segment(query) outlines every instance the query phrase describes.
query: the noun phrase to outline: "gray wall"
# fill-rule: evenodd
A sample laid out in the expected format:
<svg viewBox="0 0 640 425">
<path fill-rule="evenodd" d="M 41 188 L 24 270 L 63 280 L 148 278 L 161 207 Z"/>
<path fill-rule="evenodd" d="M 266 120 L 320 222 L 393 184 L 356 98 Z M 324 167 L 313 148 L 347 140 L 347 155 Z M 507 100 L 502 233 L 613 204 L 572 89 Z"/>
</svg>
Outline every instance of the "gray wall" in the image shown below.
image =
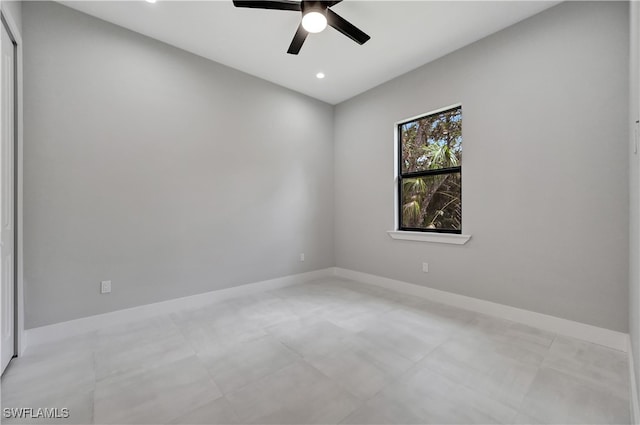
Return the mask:
<svg viewBox="0 0 640 425">
<path fill-rule="evenodd" d="M 636 383 L 640 383 L 640 254 L 640 152 L 630 155 L 630 279 L 629 284 L 630 288 L 629 305 L 629 330 L 634 361 Z M 635 135 L 635 121 L 640 119 L 640 2 L 630 2 L 630 89 L 629 118 L 631 153 L 635 142 L 634 137 L 640 137 Z"/>
<path fill-rule="evenodd" d="M 628 83 L 628 6 L 624 3 L 565 3 L 370 91 L 335 108 L 53 3 L 28 2 L 24 5 L 25 85 L 25 276 L 27 328 L 265 279 L 337 265 L 626 332 L 629 271 L 627 123 Z M 464 232 L 473 236 L 468 245 L 456 246 L 391 240 L 386 233 L 394 225 L 393 122 L 458 102 L 464 107 Z M 112 279 L 115 291 L 108 296 L 98 295 L 99 280 Z M 430 273 L 421 273 L 421 262 L 430 262 Z M 298 253 L 305 252 L 308 261 L 299 263 Z"/>
<path fill-rule="evenodd" d="M 335 265 L 626 332 L 628 325 L 628 125 L 628 3 L 567 2 L 338 105 L 335 114 Z M 463 104 L 463 232 L 473 237 L 466 245 L 460 246 L 393 240 L 385 233 L 394 227 L 394 122 L 458 102 Z M 431 264 L 428 275 L 420 271 L 423 260 Z"/>
<path fill-rule="evenodd" d="M 333 266 L 333 110 L 331 106 L 53 3 L 26 2 L 23 9 L 25 88 L 25 267 L 26 329 L 142 304 Z M 113 294 L 98 294 L 100 280 L 113 281 Z M 300 252 L 307 254 L 305 263 L 297 261 Z"/>
</svg>

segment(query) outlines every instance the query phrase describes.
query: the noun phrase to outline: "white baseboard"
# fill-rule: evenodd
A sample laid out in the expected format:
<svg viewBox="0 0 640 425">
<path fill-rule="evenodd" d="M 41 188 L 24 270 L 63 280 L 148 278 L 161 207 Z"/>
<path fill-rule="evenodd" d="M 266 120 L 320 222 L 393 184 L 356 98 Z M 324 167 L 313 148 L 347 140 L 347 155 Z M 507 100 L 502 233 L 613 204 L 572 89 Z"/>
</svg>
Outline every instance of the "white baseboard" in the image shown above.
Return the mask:
<svg viewBox="0 0 640 425">
<path fill-rule="evenodd" d="M 625 352 L 628 350 L 628 334 L 544 314 L 530 311 L 492 302 L 465 296 L 405 282 L 347 269 L 335 267 L 334 271 L 336 276 L 357 281 L 362 283 L 371 284 L 391 290 L 423 298 L 444 304 L 513 321 L 544 330 L 594 343 Z"/>
<path fill-rule="evenodd" d="M 635 367 L 634 363 L 633 349 L 630 338 L 628 338 L 628 359 L 629 379 L 630 387 L 629 385 L 630 393 L 629 395 L 630 399 L 630 404 L 631 424 L 640 424 L 640 409 L 638 397 L 637 383 L 635 375 Z"/>
<path fill-rule="evenodd" d="M 25 330 L 26 345 L 31 346 L 59 340 L 110 326 L 144 319 L 181 310 L 201 307 L 222 300 L 262 292 L 335 275 L 341 277 L 442 303 L 524 324 L 541 329 L 591 342 L 625 352 L 629 349 L 628 334 L 573 321 L 487 301 L 374 275 L 341 268 L 328 268 L 315 271 L 282 277 L 194 295 L 68 321 Z"/>
<path fill-rule="evenodd" d="M 25 330 L 27 346 L 32 346 L 55 341 L 93 331 L 114 325 L 145 319 L 186 309 L 192 309 L 202 307 L 223 300 L 262 292 L 311 281 L 335 275 L 333 267 L 324 269 L 267 280 L 180 298 L 135 307 L 58 323 Z"/>
</svg>

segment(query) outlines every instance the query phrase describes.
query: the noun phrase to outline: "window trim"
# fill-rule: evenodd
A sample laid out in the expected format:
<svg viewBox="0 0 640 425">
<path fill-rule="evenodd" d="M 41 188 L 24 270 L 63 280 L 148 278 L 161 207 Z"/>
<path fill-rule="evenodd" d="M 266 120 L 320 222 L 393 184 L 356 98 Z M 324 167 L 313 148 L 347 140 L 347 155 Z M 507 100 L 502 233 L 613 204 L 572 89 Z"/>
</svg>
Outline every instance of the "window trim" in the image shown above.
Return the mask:
<svg viewBox="0 0 640 425">
<path fill-rule="evenodd" d="M 423 242 L 441 243 L 459 245 L 463 245 L 467 243 L 471 237 L 471 235 L 444 233 L 422 232 L 416 232 L 410 231 L 399 230 L 395 231 L 387 231 L 390 237 L 396 240 L 403 240 Z"/>
<path fill-rule="evenodd" d="M 430 229 L 406 227 L 401 226 L 402 210 L 401 202 L 402 196 L 402 179 L 430 175 L 450 174 L 459 172 L 462 178 L 462 173 L 461 166 L 407 173 L 402 177 L 401 132 L 401 126 L 425 117 L 436 114 L 458 109 L 462 109 L 462 103 L 457 103 L 409 118 L 394 123 L 394 157 L 395 161 L 394 171 L 395 193 L 394 197 L 395 205 L 395 220 L 394 231 L 387 231 L 392 238 L 397 239 L 462 244 L 466 243 L 472 236 L 462 234 L 464 227 L 464 215 L 462 225 L 460 230 L 452 229 Z"/>
</svg>

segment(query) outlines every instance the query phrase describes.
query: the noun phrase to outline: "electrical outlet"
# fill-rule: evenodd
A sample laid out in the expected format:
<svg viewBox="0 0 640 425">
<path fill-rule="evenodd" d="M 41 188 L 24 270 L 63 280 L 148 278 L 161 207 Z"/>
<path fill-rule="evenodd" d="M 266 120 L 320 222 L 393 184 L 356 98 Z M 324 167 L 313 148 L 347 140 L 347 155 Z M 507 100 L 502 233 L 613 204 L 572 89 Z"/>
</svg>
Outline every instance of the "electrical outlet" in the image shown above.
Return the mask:
<svg viewBox="0 0 640 425">
<path fill-rule="evenodd" d="M 300 253 L 299 256 L 299 260 L 300 262 L 304 262 L 305 260 L 305 255 L 304 253 Z"/>
<path fill-rule="evenodd" d="M 100 293 L 103 294 L 111 293 L 111 281 L 109 280 L 107 281 L 101 281 L 100 284 Z"/>
<path fill-rule="evenodd" d="M 422 264 L 422 271 L 425 273 L 429 272 L 429 267 L 428 263 L 424 262 Z"/>
</svg>

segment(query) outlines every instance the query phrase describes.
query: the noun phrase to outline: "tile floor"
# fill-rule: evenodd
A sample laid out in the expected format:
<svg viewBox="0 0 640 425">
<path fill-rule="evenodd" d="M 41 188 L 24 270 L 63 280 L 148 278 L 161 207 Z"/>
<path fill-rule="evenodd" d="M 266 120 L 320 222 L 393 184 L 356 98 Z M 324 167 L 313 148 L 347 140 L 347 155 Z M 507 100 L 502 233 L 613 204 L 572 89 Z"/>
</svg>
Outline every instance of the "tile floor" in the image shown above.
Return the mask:
<svg viewBox="0 0 640 425">
<path fill-rule="evenodd" d="M 318 424 L 525 423 L 617 424 L 630 422 L 626 355 L 610 349 L 517 324 L 350 281 L 327 279 L 246 297 L 227 300 L 196 310 L 185 311 L 123 326 L 106 329 L 53 344 L 31 347 L 23 357 L 14 360 L 2 378 L 2 407 L 67 407 L 71 416 L 59 423 L 82 423 L 213 424 L 217 423 Z M 30 420 L 33 424 L 56 421 Z"/>
</svg>

